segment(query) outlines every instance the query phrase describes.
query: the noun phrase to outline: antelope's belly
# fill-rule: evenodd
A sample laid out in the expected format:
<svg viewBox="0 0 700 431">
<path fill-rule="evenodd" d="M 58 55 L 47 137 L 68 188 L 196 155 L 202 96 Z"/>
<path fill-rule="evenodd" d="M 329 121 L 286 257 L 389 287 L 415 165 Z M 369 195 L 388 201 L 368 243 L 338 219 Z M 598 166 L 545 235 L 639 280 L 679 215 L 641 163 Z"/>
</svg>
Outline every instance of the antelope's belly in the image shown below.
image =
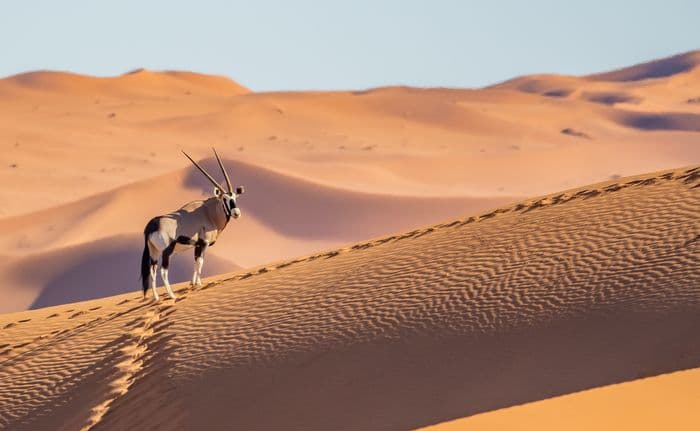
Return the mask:
<svg viewBox="0 0 700 431">
<path fill-rule="evenodd" d="M 188 250 L 193 248 L 195 246 L 184 244 L 176 243 L 173 252 L 176 253 L 177 253 Z"/>
</svg>

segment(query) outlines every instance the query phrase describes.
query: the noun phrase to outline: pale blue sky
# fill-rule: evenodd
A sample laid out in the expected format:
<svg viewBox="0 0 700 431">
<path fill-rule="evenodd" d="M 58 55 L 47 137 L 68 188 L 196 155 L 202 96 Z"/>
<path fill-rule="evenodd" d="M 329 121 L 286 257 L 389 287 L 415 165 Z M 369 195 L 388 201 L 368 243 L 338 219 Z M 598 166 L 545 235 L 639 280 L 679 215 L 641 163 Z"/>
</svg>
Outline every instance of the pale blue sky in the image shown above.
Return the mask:
<svg viewBox="0 0 700 431">
<path fill-rule="evenodd" d="M 631 1 L 612 0 L 563 1 L 530 0 L 526 1 L 401 1 L 395 0 L 313 1 L 307 0 L 201 1 L 102 1 L 6 0 L 0 3 L 0 77 L 35 69 L 56 69 L 96 75 L 116 75 L 141 66 L 150 69 L 179 69 L 226 75 L 257 91 L 313 89 L 354 89 L 397 84 L 425 86 L 479 87 L 524 74 L 544 72 L 578 74 L 600 71 L 700 48 L 700 0 Z"/>
</svg>

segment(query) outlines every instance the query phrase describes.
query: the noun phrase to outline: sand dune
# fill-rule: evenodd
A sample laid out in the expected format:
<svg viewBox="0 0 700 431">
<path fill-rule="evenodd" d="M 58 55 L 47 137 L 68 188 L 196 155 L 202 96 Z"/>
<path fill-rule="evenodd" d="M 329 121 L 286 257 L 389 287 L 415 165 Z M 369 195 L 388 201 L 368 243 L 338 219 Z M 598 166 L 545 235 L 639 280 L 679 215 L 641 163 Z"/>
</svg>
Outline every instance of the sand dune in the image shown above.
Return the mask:
<svg viewBox="0 0 700 431">
<path fill-rule="evenodd" d="M 423 431 L 491 430 L 558 430 L 565 429 L 574 431 L 597 430 L 616 430 L 627 429 L 655 431 L 661 427 L 681 431 L 692 431 L 700 421 L 700 398 L 697 389 L 700 385 L 700 367 L 692 370 L 667 374 L 604 387 L 515 407 L 499 410 L 424 428 Z"/>
<path fill-rule="evenodd" d="M 700 68 L 687 59 L 688 67 L 676 68 L 674 74 L 642 80 L 600 80 L 593 77 L 533 76 L 520 78 L 488 88 L 473 90 L 394 87 L 352 92 L 303 92 L 251 93 L 228 79 L 180 72 L 141 71 L 112 78 L 97 78 L 57 72 L 36 72 L 0 79 L 0 155 L 0 183 L 24 186 L 2 188 L 0 217 L 29 213 L 66 203 L 180 169 L 187 165 L 177 150 L 183 147 L 198 157 L 208 157 L 211 145 L 229 157 L 331 187 L 385 194 L 436 196 L 518 196 L 542 194 L 623 175 L 695 163 L 700 157 L 696 127 L 655 128 L 654 134 L 617 119 L 616 110 L 699 115 L 700 105 L 686 102 L 700 96 Z M 559 131 L 568 128 L 579 130 L 591 137 L 590 142 L 578 142 Z M 41 199 L 22 191 L 26 190 L 43 190 Z M 697 52 L 680 57 L 693 60 Z"/>
<path fill-rule="evenodd" d="M 44 71 L 32 72 L 15 75 L 4 79 L 0 82 L 0 89 L 8 92 L 12 89 L 21 90 L 33 90 L 44 94 L 59 93 L 80 94 L 94 96 L 114 95 L 119 96 L 150 95 L 161 93 L 166 95 L 178 92 L 205 92 L 222 95 L 248 94 L 249 90 L 228 78 L 187 72 L 172 71 L 162 72 L 154 72 L 140 69 L 120 76 L 107 78 L 101 78 L 64 72 Z"/>
<path fill-rule="evenodd" d="M 538 75 L 519 77 L 491 87 L 495 89 L 509 89 L 554 98 L 586 101 L 612 106 L 620 105 L 624 109 L 632 109 L 640 111 L 666 110 L 679 114 L 683 112 L 698 112 L 686 102 L 692 98 L 684 98 L 685 93 L 699 93 L 698 82 L 700 78 L 700 52 L 694 51 L 688 53 L 640 64 L 609 72 L 579 77 L 554 75 Z"/>
<path fill-rule="evenodd" d="M 13 282 L 0 287 L 0 292 L 15 299 L 0 305 L 0 312 L 16 311 L 28 307 L 47 306 L 138 290 L 138 266 L 143 245 L 142 229 L 151 217 L 178 209 L 184 202 L 209 197 L 211 187 L 194 166 L 51 209 L 4 219 L 0 227 L 0 247 L 8 252 L 8 258 L 22 258 L 0 268 L 0 273 Z M 389 232 L 394 232 L 452 217 L 466 212 L 483 210 L 512 200 L 506 197 L 478 198 L 407 197 L 354 192 L 327 187 L 240 162 L 224 160 L 238 183 L 248 185 L 248 193 L 240 200 L 245 216 L 231 223 L 216 246 L 210 249 L 206 266 L 208 274 L 233 271 L 238 265 L 251 266 L 308 253 Z M 175 280 L 182 281 L 190 276 L 192 251 L 174 261 Z M 202 163 L 210 172 L 219 172 L 215 161 L 207 160 Z"/>
<path fill-rule="evenodd" d="M 685 53 L 616 70 L 609 72 L 591 75 L 587 78 L 602 81 L 637 81 L 658 78 L 667 77 L 687 72 L 700 66 L 700 52 L 696 51 Z"/>
<path fill-rule="evenodd" d="M 700 166 L 616 180 L 533 199 L 469 217 L 211 279 L 199 289 L 178 285 L 180 301 L 153 303 L 133 294 L 0 316 L 0 426 L 14 430 L 166 428 L 249 429 L 405 429 L 421 427 L 574 392 L 700 366 L 700 290 L 698 257 L 700 181 Z M 664 417 L 646 416 L 660 428 L 667 424 Z M 690 419 L 695 410 L 677 412 Z"/>
<path fill-rule="evenodd" d="M 230 164 L 235 180 L 247 184 L 249 192 L 241 203 L 245 216 L 226 233 L 211 255 L 244 268 L 335 247 L 344 243 L 399 231 L 504 204 L 525 196 L 540 195 L 612 178 L 697 163 L 700 158 L 700 104 L 688 102 L 700 98 L 700 69 L 694 52 L 605 74 L 580 77 L 545 75 L 522 77 L 484 89 L 465 89 L 390 87 L 358 91 L 253 93 L 228 78 L 184 72 L 137 70 L 117 77 L 102 78 L 43 70 L 0 79 L 0 245 L 6 258 L 0 267 L 0 276 L 25 281 L 16 260 L 52 265 L 48 260 L 84 247 L 103 263 L 114 253 L 105 239 L 138 235 L 147 219 L 198 198 L 210 189 L 193 171 L 178 150 L 185 149 L 197 158 L 209 158 L 214 145 Z M 12 294 L 14 299 L 0 303 L 0 312 L 30 305 L 51 279 L 45 277 L 43 285 L 21 283 L 0 286 L 0 294 Z"/>
</svg>

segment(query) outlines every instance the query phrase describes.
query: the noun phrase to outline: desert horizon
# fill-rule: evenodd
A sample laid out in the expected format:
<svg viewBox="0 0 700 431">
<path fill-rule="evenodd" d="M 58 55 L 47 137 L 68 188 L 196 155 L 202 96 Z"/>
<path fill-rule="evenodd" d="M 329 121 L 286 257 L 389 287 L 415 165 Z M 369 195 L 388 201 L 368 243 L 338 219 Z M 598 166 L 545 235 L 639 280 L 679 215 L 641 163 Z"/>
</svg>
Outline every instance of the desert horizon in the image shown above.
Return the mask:
<svg viewBox="0 0 700 431">
<path fill-rule="evenodd" d="M 253 91 L 272 75 L 261 68 L 261 80 L 250 84 L 221 68 L 221 75 L 174 69 L 135 68 L 113 76 L 36 68 L 0 78 L 0 330 L 0 430 L 194 429 L 297 430 L 626 429 L 692 429 L 699 420 L 700 336 L 700 49 L 619 67 L 581 74 L 548 73 L 522 74 L 481 86 L 385 85 L 340 89 Z M 295 60 L 277 72 L 296 77 Z M 155 271 L 170 255 L 175 252 L 165 275 Z M 155 273 L 159 300 L 147 286 Z M 73 63 L 78 71 L 99 61 Z M 162 284 L 169 276 L 173 297 Z M 400 57 L 388 55 L 386 68 Z"/>
</svg>

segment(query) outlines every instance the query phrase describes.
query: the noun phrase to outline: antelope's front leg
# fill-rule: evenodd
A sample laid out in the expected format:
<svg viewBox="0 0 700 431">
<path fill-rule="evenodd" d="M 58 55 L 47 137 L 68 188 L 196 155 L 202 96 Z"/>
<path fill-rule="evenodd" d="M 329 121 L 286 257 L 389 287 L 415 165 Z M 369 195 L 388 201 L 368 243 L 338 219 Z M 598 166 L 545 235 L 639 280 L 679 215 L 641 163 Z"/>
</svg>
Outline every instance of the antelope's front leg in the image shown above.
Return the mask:
<svg viewBox="0 0 700 431">
<path fill-rule="evenodd" d="M 192 279 L 191 284 L 193 286 L 202 286 L 201 276 L 204 259 L 204 254 L 208 246 L 208 242 L 199 239 L 195 247 L 195 259 Z"/>
</svg>

